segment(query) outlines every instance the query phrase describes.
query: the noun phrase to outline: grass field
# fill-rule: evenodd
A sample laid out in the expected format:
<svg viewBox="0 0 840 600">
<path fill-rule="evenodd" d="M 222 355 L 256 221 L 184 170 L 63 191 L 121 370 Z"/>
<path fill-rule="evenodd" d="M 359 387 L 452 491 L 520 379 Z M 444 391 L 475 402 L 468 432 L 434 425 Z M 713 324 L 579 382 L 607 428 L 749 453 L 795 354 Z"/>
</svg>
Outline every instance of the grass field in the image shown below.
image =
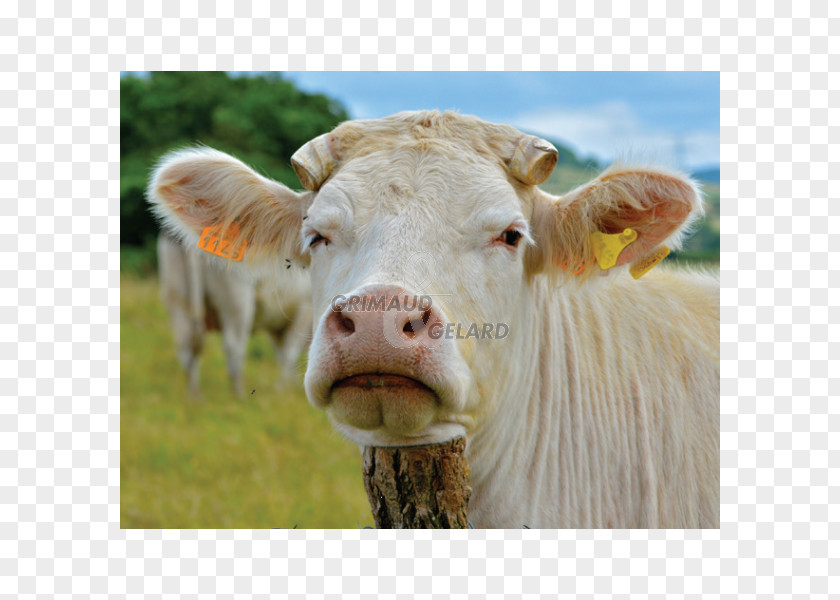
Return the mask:
<svg viewBox="0 0 840 600">
<path fill-rule="evenodd" d="M 159 301 L 156 279 L 121 276 L 121 528 L 350 528 L 374 524 L 362 484 L 361 457 L 358 447 L 334 432 L 324 413 L 308 404 L 300 383 L 275 388 L 277 371 L 268 339 L 263 332 L 253 337 L 249 346 L 245 379 L 249 394 L 239 401 L 230 393 L 219 333 L 207 336 L 201 372 L 202 401 L 188 400 L 185 375 L 178 364 L 165 310 Z"/>
</svg>

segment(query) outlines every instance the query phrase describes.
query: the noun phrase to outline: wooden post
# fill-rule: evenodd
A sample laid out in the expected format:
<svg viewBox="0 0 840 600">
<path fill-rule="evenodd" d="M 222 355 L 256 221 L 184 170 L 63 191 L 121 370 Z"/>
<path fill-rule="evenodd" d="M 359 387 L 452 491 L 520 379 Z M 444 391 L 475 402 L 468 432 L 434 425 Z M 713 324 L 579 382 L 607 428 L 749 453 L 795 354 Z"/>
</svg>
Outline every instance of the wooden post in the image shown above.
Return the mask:
<svg viewBox="0 0 840 600">
<path fill-rule="evenodd" d="M 365 447 L 363 461 L 364 483 L 377 528 L 468 528 L 467 506 L 471 492 L 469 485 L 469 468 L 464 455 L 466 441 L 463 436 L 444 443 L 420 446 L 391 448 Z"/>
</svg>

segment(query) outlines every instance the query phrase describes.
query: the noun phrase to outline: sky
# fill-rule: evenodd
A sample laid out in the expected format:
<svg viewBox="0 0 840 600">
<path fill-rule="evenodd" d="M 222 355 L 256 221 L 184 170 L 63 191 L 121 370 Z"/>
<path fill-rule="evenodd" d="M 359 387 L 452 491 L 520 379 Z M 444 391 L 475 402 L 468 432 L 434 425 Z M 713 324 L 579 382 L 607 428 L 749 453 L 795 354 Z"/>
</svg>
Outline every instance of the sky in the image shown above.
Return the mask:
<svg viewBox="0 0 840 600">
<path fill-rule="evenodd" d="M 621 157 L 638 159 L 693 171 L 720 167 L 720 77 L 718 72 L 338 72 L 311 71 L 307 72 L 284 72 L 284 76 L 306 91 L 323 93 L 341 101 L 353 118 L 378 118 L 406 110 L 429 109 L 453 109 L 491 121 L 509 124 L 568 146 L 582 158 L 593 157 L 604 164 Z"/>
<path fill-rule="evenodd" d="M 377 118 L 405 110 L 428 109 L 453 109 L 491 121 L 505 123 L 567 145 L 582 157 L 593 156 L 603 163 L 627 156 L 654 161 L 667 165 L 692 170 L 720 166 L 720 86 L 719 73 L 693 72 L 288 72 L 283 75 L 307 91 L 324 93 L 341 101 L 347 108 L 352 118 Z"/>
</svg>

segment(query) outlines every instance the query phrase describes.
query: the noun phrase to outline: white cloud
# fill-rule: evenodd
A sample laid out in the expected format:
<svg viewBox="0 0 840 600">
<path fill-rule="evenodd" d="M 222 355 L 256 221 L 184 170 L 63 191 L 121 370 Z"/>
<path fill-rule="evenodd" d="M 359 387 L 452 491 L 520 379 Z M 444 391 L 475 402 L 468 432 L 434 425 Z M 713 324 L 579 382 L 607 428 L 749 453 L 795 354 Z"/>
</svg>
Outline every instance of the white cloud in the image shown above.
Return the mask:
<svg viewBox="0 0 840 600">
<path fill-rule="evenodd" d="M 720 163 L 719 131 L 713 131 L 685 128 L 680 130 L 666 129 L 660 125 L 644 123 L 625 102 L 607 102 L 589 107 L 559 108 L 545 109 L 524 113 L 512 118 L 511 123 L 521 129 L 568 144 L 578 154 L 584 156 L 593 155 L 604 163 L 623 156 L 633 156 L 675 167 L 693 168 Z"/>
</svg>

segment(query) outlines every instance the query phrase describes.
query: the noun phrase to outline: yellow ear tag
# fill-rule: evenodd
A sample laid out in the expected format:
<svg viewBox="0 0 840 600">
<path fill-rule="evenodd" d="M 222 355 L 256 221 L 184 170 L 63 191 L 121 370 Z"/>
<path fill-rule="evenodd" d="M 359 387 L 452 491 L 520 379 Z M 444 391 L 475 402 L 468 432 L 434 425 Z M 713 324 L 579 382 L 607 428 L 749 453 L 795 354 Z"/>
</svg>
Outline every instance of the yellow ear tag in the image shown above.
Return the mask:
<svg viewBox="0 0 840 600">
<path fill-rule="evenodd" d="M 590 240 L 592 244 L 595 257 L 601 269 L 606 270 L 616 265 L 618 257 L 622 250 L 637 239 L 638 235 L 635 230 L 627 228 L 622 233 L 616 234 L 608 234 L 600 232 L 595 232 L 590 234 Z"/>
<path fill-rule="evenodd" d="M 640 278 L 652 269 L 670 253 L 670 249 L 666 246 L 662 246 L 653 253 L 639 260 L 631 266 L 630 271 L 633 278 L 638 280 Z"/>
<path fill-rule="evenodd" d="M 239 233 L 239 226 L 234 222 L 228 229 L 221 231 L 219 226 L 209 226 L 204 229 L 198 241 L 198 247 L 212 254 L 226 258 L 233 261 L 241 261 L 248 242 L 242 241 L 239 245 L 234 246 L 233 241 Z"/>
</svg>

